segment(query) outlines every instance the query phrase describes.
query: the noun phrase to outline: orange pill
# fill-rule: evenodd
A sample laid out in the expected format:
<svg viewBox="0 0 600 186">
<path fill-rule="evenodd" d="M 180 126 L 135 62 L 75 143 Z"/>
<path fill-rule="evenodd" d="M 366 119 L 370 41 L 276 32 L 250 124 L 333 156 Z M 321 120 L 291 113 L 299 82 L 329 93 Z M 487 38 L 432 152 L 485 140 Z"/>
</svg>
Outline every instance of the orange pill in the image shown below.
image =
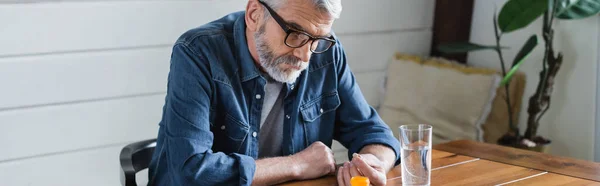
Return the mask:
<svg viewBox="0 0 600 186">
<path fill-rule="evenodd" d="M 367 177 L 359 176 L 354 176 L 356 177 L 352 177 L 350 181 L 351 185 L 352 186 L 369 186 L 370 182 L 368 178 Z"/>
</svg>

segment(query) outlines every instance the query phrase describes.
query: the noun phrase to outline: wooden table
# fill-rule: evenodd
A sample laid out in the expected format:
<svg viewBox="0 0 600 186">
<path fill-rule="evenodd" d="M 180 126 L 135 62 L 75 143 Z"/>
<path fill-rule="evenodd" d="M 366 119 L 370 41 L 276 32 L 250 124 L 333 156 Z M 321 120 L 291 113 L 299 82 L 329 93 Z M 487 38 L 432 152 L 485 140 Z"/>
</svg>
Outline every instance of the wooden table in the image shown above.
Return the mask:
<svg viewBox="0 0 600 186">
<path fill-rule="evenodd" d="M 464 140 L 446 143 L 434 146 L 432 153 L 432 166 L 431 185 L 533 185 L 600 185 L 600 163 L 591 162 L 568 158 L 558 157 L 535 152 L 470 141 Z M 313 180 L 301 181 L 283 184 L 287 186 L 308 185 L 337 185 L 336 176 L 329 176 Z M 401 166 L 397 166 L 387 174 L 387 185 L 401 185 Z"/>
</svg>

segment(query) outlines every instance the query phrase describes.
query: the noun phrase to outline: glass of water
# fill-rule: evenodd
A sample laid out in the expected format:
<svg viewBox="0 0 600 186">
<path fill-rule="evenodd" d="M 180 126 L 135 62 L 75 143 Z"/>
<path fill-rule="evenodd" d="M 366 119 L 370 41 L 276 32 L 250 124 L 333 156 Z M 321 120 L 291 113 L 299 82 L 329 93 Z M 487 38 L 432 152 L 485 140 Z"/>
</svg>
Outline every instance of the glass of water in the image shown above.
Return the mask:
<svg viewBox="0 0 600 186">
<path fill-rule="evenodd" d="M 414 125 L 403 125 L 399 127 L 400 129 L 399 140 L 401 144 L 401 155 L 402 177 L 402 185 L 421 185 L 428 186 L 430 185 L 431 165 L 431 148 L 432 126 L 424 124 L 416 124 Z"/>
</svg>

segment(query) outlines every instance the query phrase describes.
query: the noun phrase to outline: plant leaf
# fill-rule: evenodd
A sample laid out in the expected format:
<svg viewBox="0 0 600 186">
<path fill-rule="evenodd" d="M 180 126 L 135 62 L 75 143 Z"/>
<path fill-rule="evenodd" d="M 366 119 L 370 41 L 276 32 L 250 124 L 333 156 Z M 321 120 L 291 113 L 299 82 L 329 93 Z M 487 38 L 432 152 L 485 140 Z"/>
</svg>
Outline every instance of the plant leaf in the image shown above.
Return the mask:
<svg viewBox="0 0 600 186">
<path fill-rule="evenodd" d="M 503 86 L 507 84 L 511 79 L 517 71 L 522 63 L 529 55 L 526 55 L 522 60 L 513 67 L 511 69 L 502 80 L 500 84 L 500 86 Z"/>
<path fill-rule="evenodd" d="M 521 49 L 517 54 L 515 57 L 511 66 L 511 68 L 518 64 L 518 62 L 522 62 L 523 57 L 524 58 L 532 52 L 532 51 L 538 44 L 537 36 L 534 34 L 529 38 Z"/>
<path fill-rule="evenodd" d="M 503 7 L 500 12 L 498 19 L 499 26 L 501 31 L 505 33 L 511 32 L 525 27 L 534 21 L 540 16 L 544 14 L 548 9 L 548 0 L 509 0 Z"/>
<path fill-rule="evenodd" d="M 442 44 L 437 47 L 437 49 L 441 52 L 448 54 L 463 53 L 479 50 L 488 50 L 492 49 L 494 50 L 498 48 L 495 46 L 487 46 L 466 42 L 459 42 L 457 43 L 452 43 Z"/>
<path fill-rule="evenodd" d="M 584 18 L 598 14 L 600 11 L 600 0 L 559 0 L 558 4 L 555 10 L 555 17 L 562 19 L 579 19 Z"/>
<path fill-rule="evenodd" d="M 536 35 L 532 35 L 526 42 L 515 58 L 512 65 L 510 70 L 502 80 L 500 85 L 503 86 L 507 84 L 511 79 L 517 71 L 521 65 L 531 53 L 538 43 Z"/>
</svg>

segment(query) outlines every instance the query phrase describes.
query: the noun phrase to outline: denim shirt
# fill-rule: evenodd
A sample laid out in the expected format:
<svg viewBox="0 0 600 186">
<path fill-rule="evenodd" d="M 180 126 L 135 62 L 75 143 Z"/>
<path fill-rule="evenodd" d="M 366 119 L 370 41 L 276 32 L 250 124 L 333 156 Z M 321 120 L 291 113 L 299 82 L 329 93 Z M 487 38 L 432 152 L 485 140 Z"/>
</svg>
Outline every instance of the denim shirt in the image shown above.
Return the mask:
<svg viewBox="0 0 600 186">
<path fill-rule="evenodd" d="M 258 155 L 258 134 L 266 80 L 262 77 L 251 56 L 247 44 L 245 30 L 244 12 L 237 12 L 197 28 L 188 31 L 181 36 L 174 45 L 171 57 L 167 93 L 155 151 L 149 167 L 149 185 L 171 185 L 175 186 L 200 185 L 251 185 L 256 167 L 255 161 Z M 348 156 L 369 144 L 379 144 L 389 146 L 396 154 L 396 164 L 399 160 L 399 143 L 394 137 L 390 129 L 382 120 L 373 108 L 367 104 L 349 67 L 342 46 L 338 43 L 325 53 L 312 55 L 307 69 L 303 71 L 295 83 L 285 84 L 286 92 L 284 100 L 284 138 L 282 144 L 283 155 L 290 155 L 301 151 L 314 142 L 320 141 L 330 147 L 334 138 L 349 149 Z"/>
</svg>

